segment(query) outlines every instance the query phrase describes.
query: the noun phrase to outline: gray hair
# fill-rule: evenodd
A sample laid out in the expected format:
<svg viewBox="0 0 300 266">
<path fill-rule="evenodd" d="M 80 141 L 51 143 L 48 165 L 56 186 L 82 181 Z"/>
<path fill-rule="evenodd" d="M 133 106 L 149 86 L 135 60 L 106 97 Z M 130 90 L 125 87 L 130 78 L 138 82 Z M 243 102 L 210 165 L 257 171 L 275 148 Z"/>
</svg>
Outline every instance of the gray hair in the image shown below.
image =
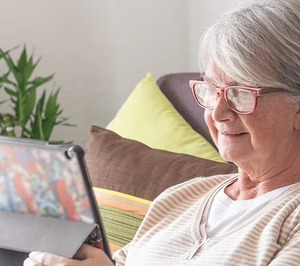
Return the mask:
<svg viewBox="0 0 300 266">
<path fill-rule="evenodd" d="M 300 101 L 300 0 L 260 0 L 226 13 L 209 28 L 202 37 L 200 49 L 200 65 L 201 71 L 205 71 L 207 65 L 211 62 L 229 77 L 238 82 L 248 86 L 281 88 L 289 92 L 289 96 L 295 101 Z"/>
</svg>

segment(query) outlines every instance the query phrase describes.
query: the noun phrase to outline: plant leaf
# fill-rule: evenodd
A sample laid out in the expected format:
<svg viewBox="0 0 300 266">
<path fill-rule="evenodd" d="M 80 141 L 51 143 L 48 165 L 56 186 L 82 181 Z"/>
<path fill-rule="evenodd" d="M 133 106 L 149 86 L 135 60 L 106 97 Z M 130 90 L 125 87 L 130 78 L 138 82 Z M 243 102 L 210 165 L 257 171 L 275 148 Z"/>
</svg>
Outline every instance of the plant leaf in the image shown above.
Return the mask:
<svg viewBox="0 0 300 266">
<path fill-rule="evenodd" d="M 31 135 L 32 132 L 26 128 L 23 128 L 23 129 L 26 134 Z"/>
<path fill-rule="evenodd" d="M 4 53 L 2 52 L 3 57 L 10 72 L 12 72 L 13 75 L 15 79 L 16 80 L 18 85 L 21 90 L 24 90 L 23 81 L 22 75 L 20 73 L 17 66 L 14 63 L 11 57 L 8 52 Z"/>
<path fill-rule="evenodd" d="M 46 93 L 44 90 L 43 93 L 37 103 L 33 120 L 31 122 L 31 138 L 40 139 L 45 139 L 43 127 L 43 118 L 42 116 L 43 112 Z"/>
<path fill-rule="evenodd" d="M 48 140 L 45 137 L 43 126 L 42 114 L 40 113 L 38 113 L 37 122 L 37 127 L 38 131 L 39 139 L 44 140 Z"/>
<path fill-rule="evenodd" d="M 34 109 L 35 104 L 36 100 L 36 88 L 34 88 L 26 92 L 26 94 L 20 99 L 19 104 L 19 124 L 24 128 L 31 115 Z"/>
<path fill-rule="evenodd" d="M 29 90 L 33 88 L 36 88 L 46 83 L 52 79 L 53 79 L 54 75 L 55 74 L 52 74 L 46 77 L 38 77 L 33 80 L 27 83 L 29 84 L 27 85 L 32 85 L 27 89 Z"/>
<path fill-rule="evenodd" d="M 17 97 L 17 92 L 16 92 L 13 90 L 7 87 L 4 87 L 4 89 L 6 92 L 8 94 L 14 97 Z"/>
<path fill-rule="evenodd" d="M 37 104 L 37 107 L 35 108 L 39 109 L 38 111 L 42 114 L 44 109 L 44 105 L 46 96 L 46 91 L 44 90 L 42 95 L 39 100 Z"/>
<path fill-rule="evenodd" d="M 47 140 L 50 138 L 52 131 L 56 123 L 57 118 L 59 111 L 59 106 L 57 103 L 57 99 L 59 92 L 60 89 L 57 89 L 55 93 L 50 95 L 47 102 L 45 110 L 45 119 L 43 125 L 44 129 L 45 137 Z"/>
<path fill-rule="evenodd" d="M 27 55 L 26 46 L 24 46 L 23 50 L 20 57 L 18 61 L 17 69 L 18 67 L 18 69 L 21 73 L 24 72 L 25 69 L 27 64 Z"/>
<path fill-rule="evenodd" d="M 40 60 L 39 58 L 36 63 L 33 63 L 33 56 L 31 56 L 28 60 L 27 58 L 27 54 L 26 47 L 25 45 L 18 61 L 17 68 L 18 71 L 20 75 L 19 76 L 19 86 L 23 89 L 25 90 L 26 86 L 26 85 L 36 66 Z"/>
<path fill-rule="evenodd" d="M 27 62 L 26 66 L 24 70 L 24 78 L 26 82 L 27 83 L 33 72 L 37 64 L 38 64 L 40 60 L 39 58 L 35 64 L 33 62 L 33 56 L 31 56 Z"/>
<path fill-rule="evenodd" d="M 32 72 L 27 74 L 29 74 L 29 75 L 30 77 L 32 73 L 40 61 L 41 60 L 41 56 L 34 64 L 33 61 L 33 56 L 31 56 L 29 62 L 30 60 L 30 62 L 32 66 Z"/>
<path fill-rule="evenodd" d="M 49 144 L 54 145 L 68 144 L 72 144 L 71 140 L 70 142 L 59 141 L 55 140 L 57 141 L 49 141 Z"/>
<path fill-rule="evenodd" d="M 5 83 L 13 85 L 13 86 L 17 86 L 17 84 L 9 80 L 8 77 L 11 72 L 9 70 L 8 72 L 4 74 L 4 75 L 0 77 L 0 83 Z"/>
</svg>

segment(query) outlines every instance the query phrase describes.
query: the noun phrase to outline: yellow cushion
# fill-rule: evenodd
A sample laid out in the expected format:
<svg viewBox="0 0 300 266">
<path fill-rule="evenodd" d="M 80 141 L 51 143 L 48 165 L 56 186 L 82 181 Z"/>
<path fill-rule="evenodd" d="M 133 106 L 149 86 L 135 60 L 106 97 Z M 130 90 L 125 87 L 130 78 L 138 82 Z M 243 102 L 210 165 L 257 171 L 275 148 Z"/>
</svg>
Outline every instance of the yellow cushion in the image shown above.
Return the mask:
<svg viewBox="0 0 300 266">
<path fill-rule="evenodd" d="M 138 84 L 119 111 L 116 116 L 109 124 L 106 128 L 115 132 L 123 137 L 141 142 L 155 149 L 160 149 L 172 152 L 187 154 L 219 162 L 225 162 L 211 144 L 203 137 L 191 128 L 191 127 L 177 111 L 174 107 L 161 91 L 152 76 L 149 72 L 146 77 Z"/>
</svg>

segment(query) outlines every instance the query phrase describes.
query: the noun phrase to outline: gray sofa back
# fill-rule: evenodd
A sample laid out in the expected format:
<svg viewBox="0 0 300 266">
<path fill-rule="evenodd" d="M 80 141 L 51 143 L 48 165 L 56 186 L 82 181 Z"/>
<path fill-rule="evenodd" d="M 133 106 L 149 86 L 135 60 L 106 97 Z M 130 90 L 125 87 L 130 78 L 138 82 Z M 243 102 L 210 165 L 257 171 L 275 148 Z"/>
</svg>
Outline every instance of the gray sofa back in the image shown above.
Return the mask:
<svg viewBox="0 0 300 266">
<path fill-rule="evenodd" d="M 193 97 L 192 91 L 189 86 L 189 80 L 199 77 L 199 73 L 193 72 L 195 73 L 190 72 L 188 73 L 174 73 L 165 75 L 159 78 L 157 82 L 161 90 L 182 116 L 191 126 L 194 130 L 198 132 L 204 137 L 216 148 L 208 129 L 204 120 L 204 109 L 197 104 Z"/>
</svg>

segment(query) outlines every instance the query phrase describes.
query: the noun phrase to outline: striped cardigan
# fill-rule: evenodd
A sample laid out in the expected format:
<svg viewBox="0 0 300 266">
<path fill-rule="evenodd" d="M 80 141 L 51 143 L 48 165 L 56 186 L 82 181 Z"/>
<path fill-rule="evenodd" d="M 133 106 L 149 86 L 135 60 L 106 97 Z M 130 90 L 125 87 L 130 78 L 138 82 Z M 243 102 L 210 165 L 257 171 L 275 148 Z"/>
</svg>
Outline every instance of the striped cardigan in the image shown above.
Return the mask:
<svg viewBox="0 0 300 266">
<path fill-rule="evenodd" d="M 208 238 L 205 229 L 209 208 L 214 197 L 217 192 L 236 178 L 236 175 L 222 175 L 205 178 L 196 178 L 168 189 L 155 200 L 132 242 L 115 254 L 116 266 L 153 266 L 157 265 L 166 266 L 171 265 L 175 266 L 190 265 L 213 266 L 218 265 L 284 265 L 300 265 L 300 183 L 283 192 L 270 202 L 258 213 L 223 236 Z"/>
</svg>

